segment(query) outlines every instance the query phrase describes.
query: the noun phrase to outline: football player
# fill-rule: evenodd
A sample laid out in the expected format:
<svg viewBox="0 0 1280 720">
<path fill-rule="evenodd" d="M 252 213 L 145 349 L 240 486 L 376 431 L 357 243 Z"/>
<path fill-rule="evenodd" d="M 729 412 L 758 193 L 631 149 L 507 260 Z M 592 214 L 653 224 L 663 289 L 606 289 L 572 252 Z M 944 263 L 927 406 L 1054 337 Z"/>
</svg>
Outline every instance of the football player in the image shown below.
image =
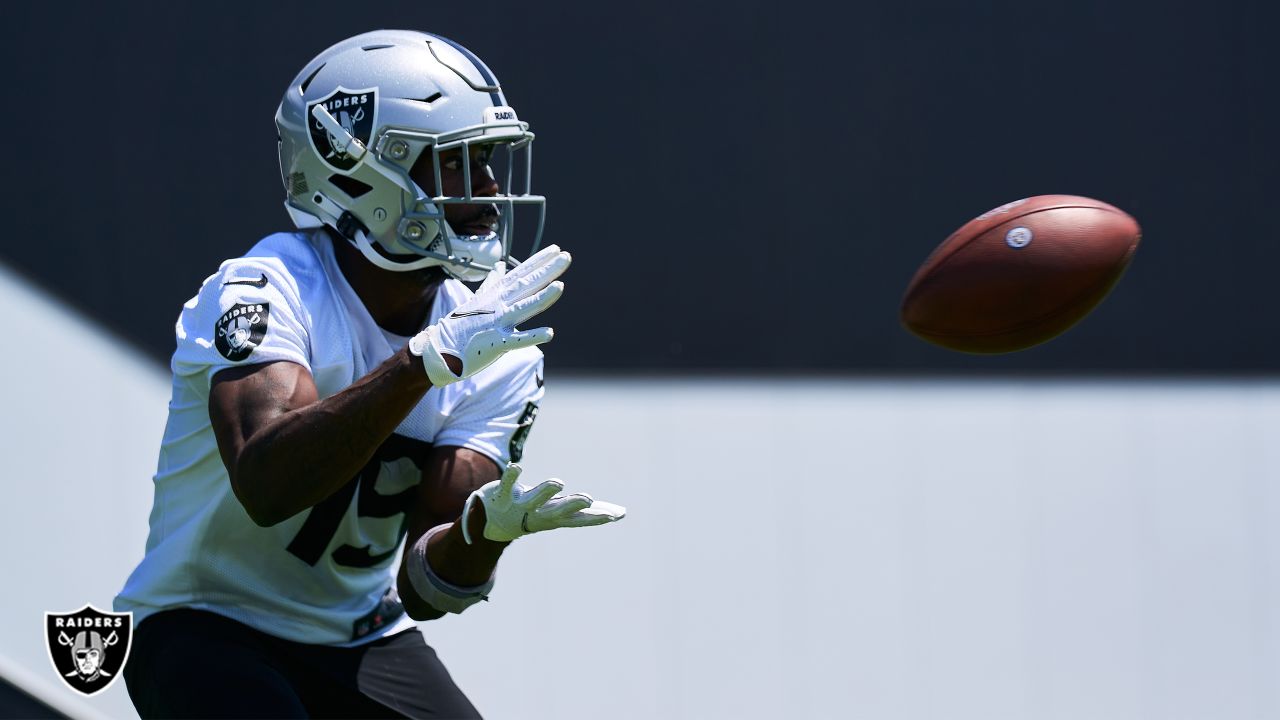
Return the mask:
<svg viewBox="0 0 1280 720">
<path fill-rule="evenodd" d="M 570 256 L 552 244 L 517 264 L 511 257 L 516 206 L 539 214 L 531 246 L 540 243 L 543 197 L 529 194 L 532 134 L 508 104 L 491 72 L 477 57 L 450 39 L 418 32 L 378 30 L 340 42 L 309 62 L 287 89 L 276 116 L 286 206 L 299 230 L 265 237 L 243 257 L 225 262 L 184 306 L 177 323 L 171 404 L 158 464 L 146 554 L 116 599 L 115 609 L 133 611 L 137 627 L 125 681 L 142 717 L 476 717 L 475 711 L 413 624 L 462 611 L 490 595 L 497 561 L 507 544 L 526 533 L 614 522 L 625 510 L 547 481 L 531 489 L 519 483 L 517 461 L 543 395 L 541 344 L 553 337 L 550 328 L 518 329 L 559 299 Z M 491 170 L 498 156 L 506 169 L 504 187 Z M 474 294 L 461 282 L 484 280 Z M 512 190 L 513 176 L 523 180 L 523 194 Z"/>
</svg>

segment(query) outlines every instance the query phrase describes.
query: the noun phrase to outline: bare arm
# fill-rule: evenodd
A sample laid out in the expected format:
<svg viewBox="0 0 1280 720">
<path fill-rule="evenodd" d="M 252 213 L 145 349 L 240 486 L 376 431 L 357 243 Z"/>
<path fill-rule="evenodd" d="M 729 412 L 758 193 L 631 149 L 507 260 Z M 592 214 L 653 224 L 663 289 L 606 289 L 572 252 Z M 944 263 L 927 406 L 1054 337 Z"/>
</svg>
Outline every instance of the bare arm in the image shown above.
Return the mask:
<svg viewBox="0 0 1280 720">
<path fill-rule="evenodd" d="M 463 587 L 481 586 L 491 577 L 500 556 L 509 543 L 489 541 L 482 536 L 485 522 L 483 505 L 476 504 L 467 520 L 474 544 L 467 545 L 461 533 L 460 514 L 466 499 L 471 492 L 499 477 L 499 468 L 493 461 L 478 452 L 458 447 L 442 447 L 435 450 L 424 470 L 417 496 L 408 516 L 408 535 L 398 577 L 401 598 L 409 615 L 418 621 L 440 618 L 444 613 L 425 603 L 414 590 L 407 574 L 410 550 L 427 531 L 441 524 L 451 523 L 449 530 L 434 535 L 428 542 L 427 559 L 435 573 L 444 581 Z"/>
<path fill-rule="evenodd" d="M 235 494 L 256 524 L 272 526 L 322 501 L 355 476 L 431 386 L 420 359 L 402 349 L 369 374 L 329 398 L 320 401 L 313 378 L 305 367 L 285 361 L 223 369 L 214 376 L 209 397 L 210 420 Z"/>
<path fill-rule="evenodd" d="M 420 357 L 403 348 L 376 369 L 341 392 L 321 401 L 309 372 L 298 364 L 279 362 L 224 369 L 214 376 L 208 400 L 211 422 L 234 492 L 252 519 L 261 526 L 272 526 L 324 500 L 356 474 L 424 395 L 433 382 L 444 385 L 470 377 L 508 352 L 551 340 L 550 327 L 520 332 L 515 325 L 537 315 L 556 301 L 564 288 L 556 279 L 571 263 L 570 255 L 551 244 L 508 272 L 499 264 L 472 297 L 410 341 Z"/>
</svg>

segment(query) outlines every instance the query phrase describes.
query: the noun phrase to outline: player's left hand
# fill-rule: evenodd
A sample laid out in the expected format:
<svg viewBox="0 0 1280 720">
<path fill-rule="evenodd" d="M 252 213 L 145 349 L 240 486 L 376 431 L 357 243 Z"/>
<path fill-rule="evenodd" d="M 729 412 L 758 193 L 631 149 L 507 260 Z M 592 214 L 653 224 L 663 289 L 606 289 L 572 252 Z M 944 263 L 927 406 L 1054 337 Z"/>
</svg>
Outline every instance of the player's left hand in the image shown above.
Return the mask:
<svg viewBox="0 0 1280 720">
<path fill-rule="evenodd" d="M 564 527 L 585 527 L 614 522 L 625 517 L 625 508 L 619 505 L 595 500 L 585 493 L 558 495 L 565 487 L 560 480 L 552 478 L 532 488 L 519 485 L 516 481 L 522 471 L 519 465 L 510 462 L 500 478 L 485 485 L 469 495 L 463 510 L 463 536 L 468 543 L 472 542 L 467 523 L 472 505 L 478 500 L 483 503 L 486 520 L 483 534 L 486 539 L 498 542 L 508 542 L 527 534 Z"/>
<path fill-rule="evenodd" d="M 440 387 L 469 377 L 495 362 L 506 352 L 547 342 L 553 338 L 552 328 L 544 327 L 526 331 L 517 330 L 515 326 L 530 319 L 553 305 L 563 292 L 563 283 L 556 279 L 569 267 L 571 255 L 552 244 L 507 272 L 504 262 L 498 262 L 472 297 L 409 341 L 408 347 L 411 354 L 421 357 L 427 374 L 433 385 Z M 451 356 L 459 362 L 461 371 L 457 374 L 447 365 L 446 356 Z"/>
</svg>

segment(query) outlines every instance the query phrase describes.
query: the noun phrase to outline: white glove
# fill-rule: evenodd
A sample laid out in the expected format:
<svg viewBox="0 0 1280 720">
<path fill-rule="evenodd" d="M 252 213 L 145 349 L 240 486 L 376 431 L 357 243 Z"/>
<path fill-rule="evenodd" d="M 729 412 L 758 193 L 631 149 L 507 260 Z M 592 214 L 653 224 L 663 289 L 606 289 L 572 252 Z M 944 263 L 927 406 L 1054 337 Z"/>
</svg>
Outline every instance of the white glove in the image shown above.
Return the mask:
<svg viewBox="0 0 1280 720">
<path fill-rule="evenodd" d="M 561 481 L 553 478 L 531 488 L 515 484 L 522 468 L 510 462 L 500 479 L 488 483 L 472 493 L 467 499 L 462 513 L 464 538 L 468 544 L 472 542 L 466 521 L 474 501 L 480 500 L 484 505 L 486 520 L 483 536 L 491 541 L 508 542 L 527 534 L 564 527 L 584 527 L 604 524 L 622 519 L 625 515 L 625 507 L 593 499 L 588 494 L 578 493 L 562 496 L 556 495 L 565 488 Z"/>
<path fill-rule="evenodd" d="M 570 254 L 551 244 L 506 273 L 504 262 L 498 262 L 472 298 L 411 339 L 408 346 L 412 354 L 422 357 L 426 372 L 433 385 L 440 387 L 469 377 L 496 361 L 504 352 L 548 342 L 553 336 L 552 328 L 544 327 L 529 331 L 516 331 L 515 326 L 546 310 L 559 298 L 563 290 L 563 283 L 555 281 L 567 268 L 572 260 Z M 462 360 L 462 373 L 456 376 L 448 367 L 444 358 L 446 354 Z"/>
</svg>

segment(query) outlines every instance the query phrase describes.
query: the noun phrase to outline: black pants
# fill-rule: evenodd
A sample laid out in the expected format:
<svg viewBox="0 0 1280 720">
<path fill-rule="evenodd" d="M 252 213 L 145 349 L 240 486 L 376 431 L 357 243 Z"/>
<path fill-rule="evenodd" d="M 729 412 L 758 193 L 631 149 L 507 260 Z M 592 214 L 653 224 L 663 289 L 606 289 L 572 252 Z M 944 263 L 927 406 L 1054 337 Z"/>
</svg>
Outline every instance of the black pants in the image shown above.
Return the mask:
<svg viewBox="0 0 1280 720">
<path fill-rule="evenodd" d="M 436 655 L 416 629 L 351 648 L 304 644 L 273 637 L 222 616 L 197 610 L 181 609 L 158 613 L 145 619 L 134 631 L 133 646 L 124 673 L 130 697 L 142 718 L 479 718 L 479 713 L 455 684 Z"/>
</svg>

